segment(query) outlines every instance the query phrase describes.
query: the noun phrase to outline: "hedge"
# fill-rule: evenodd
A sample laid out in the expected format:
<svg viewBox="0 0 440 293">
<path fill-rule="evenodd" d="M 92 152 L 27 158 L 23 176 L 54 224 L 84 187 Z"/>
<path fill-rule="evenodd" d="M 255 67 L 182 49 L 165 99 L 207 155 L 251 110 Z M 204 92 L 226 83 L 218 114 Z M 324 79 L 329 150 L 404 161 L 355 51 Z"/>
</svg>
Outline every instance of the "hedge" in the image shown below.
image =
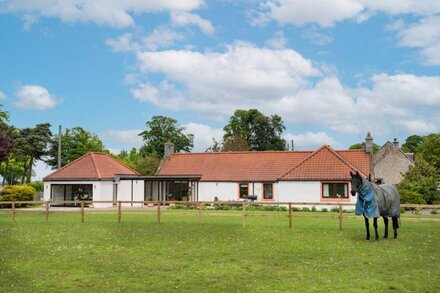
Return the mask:
<svg viewBox="0 0 440 293">
<path fill-rule="evenodd" d="M 31 186 L 25 185 L 13 185 L 9 186 L 5 186 L 3 190 L 0 193 L 0 201 L 33 201 L 36 193 L 36 189 Z"/>
</svg>

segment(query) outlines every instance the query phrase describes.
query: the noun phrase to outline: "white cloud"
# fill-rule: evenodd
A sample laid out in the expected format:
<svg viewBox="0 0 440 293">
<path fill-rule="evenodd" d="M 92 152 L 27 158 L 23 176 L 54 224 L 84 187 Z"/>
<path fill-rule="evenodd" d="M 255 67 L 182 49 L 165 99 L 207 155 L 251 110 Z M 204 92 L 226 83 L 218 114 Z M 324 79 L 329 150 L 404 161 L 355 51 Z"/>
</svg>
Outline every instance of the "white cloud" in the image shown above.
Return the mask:
<svg viewBox="0 0 440 293">
<path fill-rule="evenodd" d="M 6 94 L 4 94 L 1 90 L 0 92 L 0 101 L 2 99 L 6 99 L 7 98 Z"/>
<path fill-rule="evenodd" d="M 114 153 L 119 153 L 116 151 L 122 149 L 129 150 L 134 147 L 139 148 L 143 143 L 142 137 L 138 135 L 144 130 L 138 129 L 133 129 L 121 130 L 109 129 L 100 133 L 99 136 L 102 138 L 106 145 L 113 147 Z"/>
<path fill-rule="evenodd" d="M 207 20 L 200 17 L 199 15 L 192 13 L 181 11 L 174 11 L 172 12 L 171 13 L 171 17 L 172 23 L 179 26 L 194 25 L 200 28 L 205 34 L 210 35 L 214 34 L 215 30 L 214 26 L 211 23 L 211 22 Z"/>
<path fill-rule="evenodd" d="M 20 87 L 16 93 L 17 99 L 15 105 L 19 108 L 23 109 L 27 109 L 44 110 L 52 108 L 56 105 L 56 101 L 54 96 L 45 88 L 41 86 L 37 85 L 26 85 Z"/>
<path fill-rule="evenodd" d="M 111 47 L 113 51 L 118 52 L 137 52 L 143 50 L 148 50 L 154 51 L 159 49 L 168 48 L 184 38 L 184 34 L 172 30 L 164 26 L 161 26 L 154 29 L 150 34 L 143 36 L 137 36 L 130 33 L 126 33 L 116 38 L 111 38 L 106 40 L 106 44 Z"/>
<path fill-rule="evenodd" d="M 335 23 L 347 20 L 355 20 L 361 23 L 376 13 L 384 13 L 389 15 L 412 14 L 423 16 L 434 15 L 440 12 L 440 1 L 436 0 L 426 0 L 422 1 L 418 0 L 389 0 L 385 1 L 381 0 L 334 0 L 330 1 L 312 0 L 273 0 L 269 1 L 262 1 L 260 5 L 261 9 L 250 21 L 254 24 L 265 24 L 271 19 L 283 24 L 291 24 L 299 26 L 312 23 L 317 24 L 322 27 L 332 27 Z"/>
<path fill-rule="evenodd" d="M 127 52 L 134 51 L 135 47 L 132 43 L 132 35 L 131 33 L 127 33 L 115 38 L 111 38 L 106 40 L 106 44 L 111 47 L 113 51 L 118 52 Z"/>
<path fill-rule="evenodd" d="M 256 47 L 247 43 L 238 42 L 227 47 L 225 52 L 219 53 L 210 51 L 203 53 L 185 50 L 172 50 L 156 52 L 144 52 L 137 55 L 140 69 L 144 73 L 161 73 L 167 76 L 167 83 L 161 85 L 161 95 L 149 85 L 141 87 L 132 93 L 139 99 L 153 100 L 155 104 L 184 109 L 189 108 L 198 109 L 206 112 L 211 111 L 215 114 L 230 113 L 236 108 L 237 103 L 242 107 L 251 107 L 255 103 L 260 103 L 270 97 L 275 99 L 288 92 L 295 91 L 308 85 L 307 77 L 319 76 L 320 72 L 313 64 L 295 51 L 290 49 L 276 50 Z M 173 97 L 173 105 L 159 97 Z M 147 94 L 142 96 L 142 91 Z M 181 89 L 185 89 L 183 95 Z"/>
<path fill-rule="evenodd" d="M 366 86 L 355 88 L 345 87 L 340 81 L 335 72 L 326 70 L 324 66 L 316 64 L 290 49 L 279 50 L 264 48 L 259 48 L 247 43 L 236 42 L 221 52 L 198 52 L 186 50 L 170 50 L 155 52 L 142 52 L 137 55 L 140 70 L 146 80 L 150 74 L 161 73 L 164 77 L 158 85 L 147 82 L 140 83 L 131 92 L 138 100 L 150 102 L 157 106 L 177 111 L 188 110 L 203 113 L 213 119 L 221 119 L 230 116 L 235 109 L 258 108 L 266 114 L 278 113 L 287 123 L 323 127 L 339 133 L 355 134 L 370 131 L 380 134 L 384 134 L 403 129 L 412 130 L 419 125 L 422 132 L 440 130 L 440 76 L 419 76 L 408 74 L 379 74 L 371 76 Z"/>
<path fill-rule="evenodd" d="M 276 49 L 283 49 L 286 45 L 288 41 L 285 37 L 283 31 L 279 31 L 275 33 L 272 39 L 266 41 L 265 43 L 268 47 Z"/>
<path fill-rule="evenodd" d="M 404 28 L 400 28 L 399 33 L 399 45 L 404 47 L 419 48 L 422 56 L 425 63 L 429 65 L 440 65 L 440 16 L 431 16 L 423 19 L 419 22 L 408 27 Z"/>
<path fill-rule="evenodd" d="M 322 32 L 316 28 L 315 27 L 311 27 L 302 31 L 301 37 L 305 39 L 308 39 L 311 43 L 322 46 L 326 45 L 332 42 L 333 40 L 332 36 L 328 34 Z"/>
<path fill-rule="evenodd" d="M 334 139 L 324 132 L 307 132 L 298 135 L 294 135 L 289 133 L 285 134 L 284 137 L 291 147 L 291 141 L 293 140 L 295 150 L 315 150 L 323 145 L 329 145 L 333 148 L 336 149 L 340 148 L 340 144 L 335 141 Z"/>
<path fill-rule="evenodd" d="M 364 7 L 358 1 L 350 0 L 334 0 L 330 1 L 312 0 L 275 0 L 273 1 L 268 1 L 265 6 L 267 10 L 266 16 L 275 20 L 280 23 L 285 24 L 304 25 L 310 23 L 314 23 L 318 24 L 322 27 L 332 27 L 336 22 L 352 18 L 362 11 Z"/>
<path fill-rule="evenodd" d="M 212 145 L 213 141 L 213 137 L 217 141 L 221 140 L 223 136 L 223 129 L 216 129 L 204 124 L 200 124 L 192 122 L 182 126 L 186 127 L 185 132 L 187 134 L 194 134 L 194 147 L 193 152 L 203 152 Z"/>
<path fill-rule="evenodd" d="M 135 22 L 132 15 L 148 12 L 187 11 L 191 11 L 200 7 L 205 2 L 202 0 L 187 0 L 183 1 L 169 0 L 126 0 L 122 1 L 118 0 L 95 0 L 91 1 L 87 0 L 3 0 L 2 5 L 6 11 L 23 13 L 26 15 L 30 15 L 57 18 L 64 22 L 71 23 L 75 22 L 96 23 L 96 24 L 120 28 L 132 26 Z"/>
</svg>

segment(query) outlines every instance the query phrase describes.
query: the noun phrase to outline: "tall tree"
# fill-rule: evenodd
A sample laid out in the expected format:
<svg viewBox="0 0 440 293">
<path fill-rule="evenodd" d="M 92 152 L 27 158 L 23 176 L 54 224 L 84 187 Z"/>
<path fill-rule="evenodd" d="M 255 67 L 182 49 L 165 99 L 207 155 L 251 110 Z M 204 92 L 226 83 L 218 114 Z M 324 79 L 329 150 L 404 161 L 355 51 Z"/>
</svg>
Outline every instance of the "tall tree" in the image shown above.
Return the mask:
<svg viewBox="0 0 440 293">
<path fill-rule="evenodd" d="M 406 152 L 407 153 L 416 153 L 418 147 L 419 147 L 423 140 L 423 136 L 416 135 L 412 135 L 408 137 L 407 138 L 404 144 L 402 144 L 402 151 Z"/>
<path fill-rule="evenodd" d="M 8 121 L 9 117 L 8 113 L 5 111 L 1 110 L 2 105 L 0 104 L 0 163 L 7 160 L 8 157 L 11 153 L 14 147 L 13 134 L 13 127 L 8 126 L 6 123 Z"/>
<path fill-rule="evenodd" d="M 27 170 L 26 182 L 28 183 L 31 181 L 33 165 L 37 160 L 41 160 L 43 157 L 47 155 L 47 148 L 51 138 L 52 134 L 50 128 L 51 124 L 46 123 L 42 124 L 38 124 L 33 128 L 26 128 L 20 129 L 18 137 L 16 140 L 17 149 L 18 149 L 17 155 L 22 158 L 28 163 Z"/>
<path fill-rule="evenodd" d="M 431 204 L 436 203 L 440 203 L 440 190 L 438 189 L 438 185 L 440 181 L 440 177 L 438 171 L 431 165 L 425 161 L 421 158 L 417 157 L 414 165 L 410 167 L 406 174 L 404 174 L 404 179 L 398 185 L 399 192 L 408 193 L 409 190 L 416 198 L 423 198 L 426 203 Z"/>
<path fill-rule="evenodd" d="M 95 134 L 89 132 L 80 127 L 76 127 L 72 128 L 66 128 L 64 132 L 61 136 L 61 150 L 62 166 L 63 166 L 73 161 L 89 152 L 108 152 L 100 138 Z M 46 163 L 54 169 L 56 169 L 58 165 L 58 135 L 53 135 L 50 141 L 50 146 Z"/>
<path fill-rule="evenodd" d="M 362 149 L 363 148 L 361 143 L 356 143 L 358 144 L 354 144 L 350 145 L 349 149 L 352 150 Z M 374 143 L 373 144 L 373 152 L 375 153 L 380 149 L 379 145 L 378 145 Z"/>
<path fill-rule="evenodd" d="M 156 172 L 160 164 L 160 159 L 156 153 L 150 154 L 142 154 L 138 152 L 136 148 L 132 148 L 130 152 L 124 151 L 126 150 L 121 151 L 117 158 L 124 163 L 141 174 L 142 175 L 155 175 Z"/>
<path fill-rule="evenodd" d="M 417 148 L 417 152 L 416 156 L 424 160 L 436 169 L 440 175 L 440 134 L 431 134 L 425 137 L 424 137 L 421 143 Z"/>
<path fill-rule="evenodd" d="M 150 155 L 156 153 L 161 159 L 164 154 L 164 145 L 169 139 L 174 145 L 175 151 L 178 152 L 182 151 L 189 152 L 193 148 L 194 144 L 193 142 L 194 138 L 193 134 L 184 134 L 185 128 L 179 125 L 175 119 L 163 116 L 153 116 L 151 120 L 146 123 L 147 129 L 139 134 L 143 139 L 145 143 L 140 150 L 141 154 Z"/>
<path fill-rule="evenodd" d="M 224 128 L 224 138 L 223 136 L 224 143 L 228 143 L 228 140 L 232 140 L 235 144 L 241 140 L 246 141 L 250 150 L 264 151 L 265 150 L 286 150 L 286 141 L 282 138 L 282 134 L 285 129 L 281 116 L 276 115 L 266 116 L 256 109 L 251 109 L 249 110 L 236 110 L 233 116 L 231 116 L 228 124 Z"/>
</svg>

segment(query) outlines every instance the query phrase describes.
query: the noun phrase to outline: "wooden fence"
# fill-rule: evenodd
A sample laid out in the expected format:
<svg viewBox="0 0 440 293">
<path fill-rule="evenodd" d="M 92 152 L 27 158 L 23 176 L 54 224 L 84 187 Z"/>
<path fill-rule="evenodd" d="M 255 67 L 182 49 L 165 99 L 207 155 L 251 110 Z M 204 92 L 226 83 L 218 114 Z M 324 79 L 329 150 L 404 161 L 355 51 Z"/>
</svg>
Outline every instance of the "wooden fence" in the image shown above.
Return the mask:
<svg viewBox="0 0 440 293">
<path fill-rule="evenodd" d="M 12 219 L 15 223 L 16 217 L 17 204 L 21 204 L 40 205 L 44 206 L 45 223 L 49 223 L 50 205 L 70 204 L 79 207 L 81 223 L 84 223 L 85 213 L 85 207 L 87 204 L 110 203 L 117 207 L 118 223 L 122 222 L 122 204 L 141 204 L 156 207 L 157 224 L 161 222 L 162 206 L 169 205 L 173 205 L 177 204 L 197 207 L 199 223 L 202 224 L 204 216 L 211 216 L 215 214 L 204 211 L 203 207 L 208 205 L 212 206 L 227 205 L 240 206 L 242 211 L 241 215 L 243 228 L 246 225 L 248 217 L 284 217 L 288 218 L 288 226 L 292 229 L 292 206 L 329 206 L 338 207 L 338 217 L 331 216 L 326 218 L 337 218 L 339 221 L 339 229 L 343 230 L 343 206 L 349 206 L 354 207 L 355 203 L 344 203 L 338 202 L 330 203 L 290 202 L 260 202 L 238 201 L 199 201 L 195 202 L 189 201 L 18 201 L 6 201 L 0 203 L 2 205 L 11 205 L 11 211 Z M 264 214 L 257 214 L 253 215 L 248 213 L 247 208 L 248 205 L 252 206 L 257 205 L 284 206 L 287 208 L 287 215 L 274 214 L 270 215 Z M 407 204 L 402 204 L 401 207 L 406 208 L 422 209 L 426 208 L 435 209 L 440 209 L 440 205 L 429 205 Z M 222 213 L 222 215 L 228 215 L 228 213 Z M 167 216 L 172 213 L 167 212 Z M 177 213 L 181 215 L 182 213 Z"/>
</svg>

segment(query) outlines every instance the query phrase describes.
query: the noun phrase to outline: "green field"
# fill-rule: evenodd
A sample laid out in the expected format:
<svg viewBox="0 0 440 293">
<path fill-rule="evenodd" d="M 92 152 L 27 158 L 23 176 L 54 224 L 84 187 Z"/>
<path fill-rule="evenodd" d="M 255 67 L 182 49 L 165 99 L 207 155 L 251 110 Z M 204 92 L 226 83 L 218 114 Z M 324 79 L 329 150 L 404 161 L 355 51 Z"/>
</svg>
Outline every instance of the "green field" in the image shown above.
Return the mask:
<svg viewBox="0 0 440 293">
<path fill-rule="evenodd" d="M 85 223 L 80 223 L 79 213 L 50 214 L 49 224 L 45 225 L 43 213 L 19 212 L 14 224 L 8 212 L 2 211 L 0 215 L 0 292 L 22 291 L 27 292 L 69 291 L 150 292 L 386 292 L 440 292 L 440 222 L 416 222 L 403 219 L 398 240 L 366 241 L 363 220 L 344 220 L 344 231 L 338 231 L 338 219 L 293 218 L 293 229 L 288 229 L 287 218 L 248 218 L 246 227 L 242 227 L 242 220 L 237 211 L 237 217 L 205 217 L 203 223 L 199 225 L 196 210 L 193 215 L 163 215 L 159 225 L 154 214 L 124 213 L 122 223 L 117 224 L 117 213 L 86 213 Z M 379 228 L 383 234 L 383 224 L 380 220 Z"/>
</svg>

